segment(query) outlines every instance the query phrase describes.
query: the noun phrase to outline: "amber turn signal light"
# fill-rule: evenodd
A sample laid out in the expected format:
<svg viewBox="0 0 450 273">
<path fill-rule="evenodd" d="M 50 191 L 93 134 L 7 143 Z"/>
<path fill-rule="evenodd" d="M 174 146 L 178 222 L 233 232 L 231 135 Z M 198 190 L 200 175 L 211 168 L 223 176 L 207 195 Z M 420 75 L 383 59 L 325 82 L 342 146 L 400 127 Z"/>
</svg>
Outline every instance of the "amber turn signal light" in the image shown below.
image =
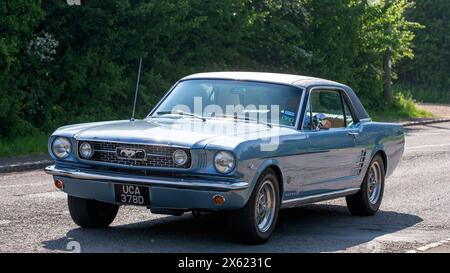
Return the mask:
<svg viewBox="0 0 450 273">
<path fill-rule="evenodd" d="M 61 180 L 57 179 L 54 181 L 54 183 L 56 187 L 57 188 L 61 190 L 63 190 L 64 186 L 63 182 Z"/>
<path fill-rule="evenodd" d="M 224 204 L 225 200 L 225 198 L 223 196 L 219 195 L 215 195 L 213 198 L 213 200 L 214 204 L 220 206 Z"/>
</svg>

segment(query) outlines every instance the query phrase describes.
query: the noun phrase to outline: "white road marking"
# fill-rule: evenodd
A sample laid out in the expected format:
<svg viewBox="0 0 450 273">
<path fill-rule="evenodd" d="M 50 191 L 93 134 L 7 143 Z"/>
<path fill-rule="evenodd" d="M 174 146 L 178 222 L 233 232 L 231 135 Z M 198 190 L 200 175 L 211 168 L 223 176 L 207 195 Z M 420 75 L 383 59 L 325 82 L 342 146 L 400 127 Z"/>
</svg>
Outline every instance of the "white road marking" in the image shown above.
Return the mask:
<svg viewBox="0 0 450 273">
<path fill-rule="evenodd" d="M 440 242 L 432 243 L 428 244 L 417 248 L 414 250 L 407 251 L 406 253 L 417 253 L 424 252 L 431 249 L 436 248 L 445 244 L 446 244 L 450 243 L 450 237 L 449 239 L 438 241 Z"/>
<path fill-rule="evenodd" d="M 31 171 L 15 172 L 5 173 L 1 173 L 0 175 L 0 179 L 6 179 L 12 177 L 16 178 L 19 177 L 27 177 L 31 175 L 35 176 L 39 175 L 41 176 L 45 176 L 46 174 L 42 171 L 44 170 L 33 170 Z"/>
<path fill-rule="evenodd" d="M 450 144 L 432 144 L 430 145 L 422 145 L 418 146 L 406 147 L 406 151 L 410 150 L 419 149 L 429 148 L 438 147 L 450 147 Z"/>
<path fill-rule="evenodd" d="M 23 187 L 34 186 L 38 186 L 51 185 L 51 183 L 46 182 L 44 183 L 34 183 L 22 184 L 18 184 L 6 185 L 0 186 L 0 189 L 5 188 L 12 188 Z"/>
<path fill-rule="evenodd" d="M 24 197 L 30 198 L 28 197 L 37 198 L 53 198 L 55 199 L 66 198 L 66 194 L 63 192 L 58 190 L 57 192 L 56 190 L 51 192 L 36 193 L 24 195 Z"/>
<path fill-rule="evenodd" d="M 6 220 L 0 220 L 0 226 L 3 225 L 7 225 L 12 221 Z"/>
</svg>

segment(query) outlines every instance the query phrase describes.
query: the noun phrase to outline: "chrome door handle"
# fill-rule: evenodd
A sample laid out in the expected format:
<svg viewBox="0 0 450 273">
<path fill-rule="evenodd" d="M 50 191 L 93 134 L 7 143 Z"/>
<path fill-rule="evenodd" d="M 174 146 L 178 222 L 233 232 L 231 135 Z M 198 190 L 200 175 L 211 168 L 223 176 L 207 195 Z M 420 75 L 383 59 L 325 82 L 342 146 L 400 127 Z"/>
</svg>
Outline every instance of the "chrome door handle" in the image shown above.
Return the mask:
<svg viewBox="0 0 450 273">
<path fill-rule="evenodd" d="M 348 132 L 348 135 L 355 137 L 353 138 L 358 138 L 359 137 L 359 133 L 357 132 Z"/>
</svg>

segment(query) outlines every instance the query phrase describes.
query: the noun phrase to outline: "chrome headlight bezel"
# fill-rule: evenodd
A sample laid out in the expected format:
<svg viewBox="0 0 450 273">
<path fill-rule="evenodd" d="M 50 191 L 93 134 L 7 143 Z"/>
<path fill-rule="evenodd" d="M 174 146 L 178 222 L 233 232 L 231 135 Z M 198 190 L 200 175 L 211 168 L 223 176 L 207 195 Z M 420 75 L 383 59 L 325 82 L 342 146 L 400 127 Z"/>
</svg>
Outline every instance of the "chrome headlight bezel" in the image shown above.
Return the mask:
<svg viewBox="0 0 450 273">
<path fill-rule="evenodd" d="M 52 142 L 51 149 L 54 156 L 58 159 L 63 159 L 68 158 L 70 154 L 72 149 L 72 145 L 69 139 L 65 137 L 56 137 Z"/>
<path fill-rule="evenodd" d="M 78 153 L 79 151 L 79 156 L 83 159 L 90 159 L 92 157 L 93 153 L 92 145 L 87 142 L 82 142 L 79 146 Z M 88 151 L 88 153 L 85 152 Z"/>
<path fill-rule="evenodd" d="M 186 164 L 188 160 L 188 155 L 185 150 L 178 149 L 173 152 L 172 157 L 173 162 L 178 166 L 182 166 Z M 182 159 L 181 160 L 181 161 L 178 160 Z"/>
<path fill-rule="evenodd" d="M 231 173 L 234 169 L 236 164 L 235 160 L 235 156 L 231 152 L 225 151 L 219 151 L 215 154 L 214 159 L 214 166 L 217 172 L 218 172 L 222 174 L 227 174 Z"/>
</svg>

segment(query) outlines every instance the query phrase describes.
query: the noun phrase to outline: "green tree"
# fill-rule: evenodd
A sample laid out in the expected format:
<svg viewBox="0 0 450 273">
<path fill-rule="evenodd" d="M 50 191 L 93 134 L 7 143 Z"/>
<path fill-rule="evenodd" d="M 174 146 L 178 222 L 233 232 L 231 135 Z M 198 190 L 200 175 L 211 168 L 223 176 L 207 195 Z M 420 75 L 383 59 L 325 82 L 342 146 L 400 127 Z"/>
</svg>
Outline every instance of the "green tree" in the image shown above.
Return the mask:
<svg viewBox="0 0 450 273">
<path fill-rule="evenodd" d="M 383 57 L 387 49 L 391 49 L 393 63 L 412 56 L 411 43 L 414 36 L 411 30 L 419 26 L 404 19 L 404 13 L 413 6 L 409 0 L 391 0 L 391 5 L 386 6 L 384 1 L 373 5 L 364 0 L 226 0 L 222 1 L 204 0 L 98 0 L 82 1 L 82 6 L 70 6 L 59 0 L 34 1 L 22 0 L 18 1 L 3 1 L 0 5 L 0 138 L 29 134 L 37 130 L 48 132 L 63 124 L 99 120 L 124 119 L 130 117 L 138 59 L 143 56 L 143 69 L 136 117 L 143 117 L 174 82 L 187 74 L 218 70 L 248 70 L 291 73 L 324 77 L 351 85 L 370 108 L 382 107 L 383 87 Z"/>
<path fill-rule="evenodd" d="M 41 5 L 41 1 L 33 0 L 19 0 L 15 1 L 2 1 L 0 4 L 0 137 L 15 135 L 23 132 L 17 132 L 18 125 L 23 128 L 30 130 L 33 126 L 28 122 L 28 118 L 25 114 L 22 107 L 22 102 L 28 99 L 27 93 L 23 88 L 25 83 L 23 74 L 21 74 L 21 70 L 29 44 L 35 29 L 39 24 L 44 15 Z"/>
<path fill-rule="evenodd" d="M 365 17 L 365 26 L 363 31 L 367 46 L 372 50 L 383 54 L 383 75 L 384 99 L 389 102 L 392 101 L 393 96 L 392 85 L 392 81 L 393 73 L 392 66 L 405 58 L 414 58 L 412 47 L 412 43 L 415 36 L 413 31 L 422 27 L 420 24 L 406 20 L 405 12 L 414 7 L 414 2 L 407 0 L 386 0 L 373 3 L 369 7 Z"/>
<path fill-rule="evenodd" d="M 446 0 L 417 0 L 415 9 L 410 10 L 406 15 L 409 20 L 418 22 L 426 27 L 416 30 L 416 36 L 414 49 L 415 51 L 415 58 L 404 62 L 400 64 L 400 81 L 405 84 L 411 84 L 423 87 L 437 89 L 444 91 L 450 91 L 450 23 L 450 1 Z"/>
</svg>

